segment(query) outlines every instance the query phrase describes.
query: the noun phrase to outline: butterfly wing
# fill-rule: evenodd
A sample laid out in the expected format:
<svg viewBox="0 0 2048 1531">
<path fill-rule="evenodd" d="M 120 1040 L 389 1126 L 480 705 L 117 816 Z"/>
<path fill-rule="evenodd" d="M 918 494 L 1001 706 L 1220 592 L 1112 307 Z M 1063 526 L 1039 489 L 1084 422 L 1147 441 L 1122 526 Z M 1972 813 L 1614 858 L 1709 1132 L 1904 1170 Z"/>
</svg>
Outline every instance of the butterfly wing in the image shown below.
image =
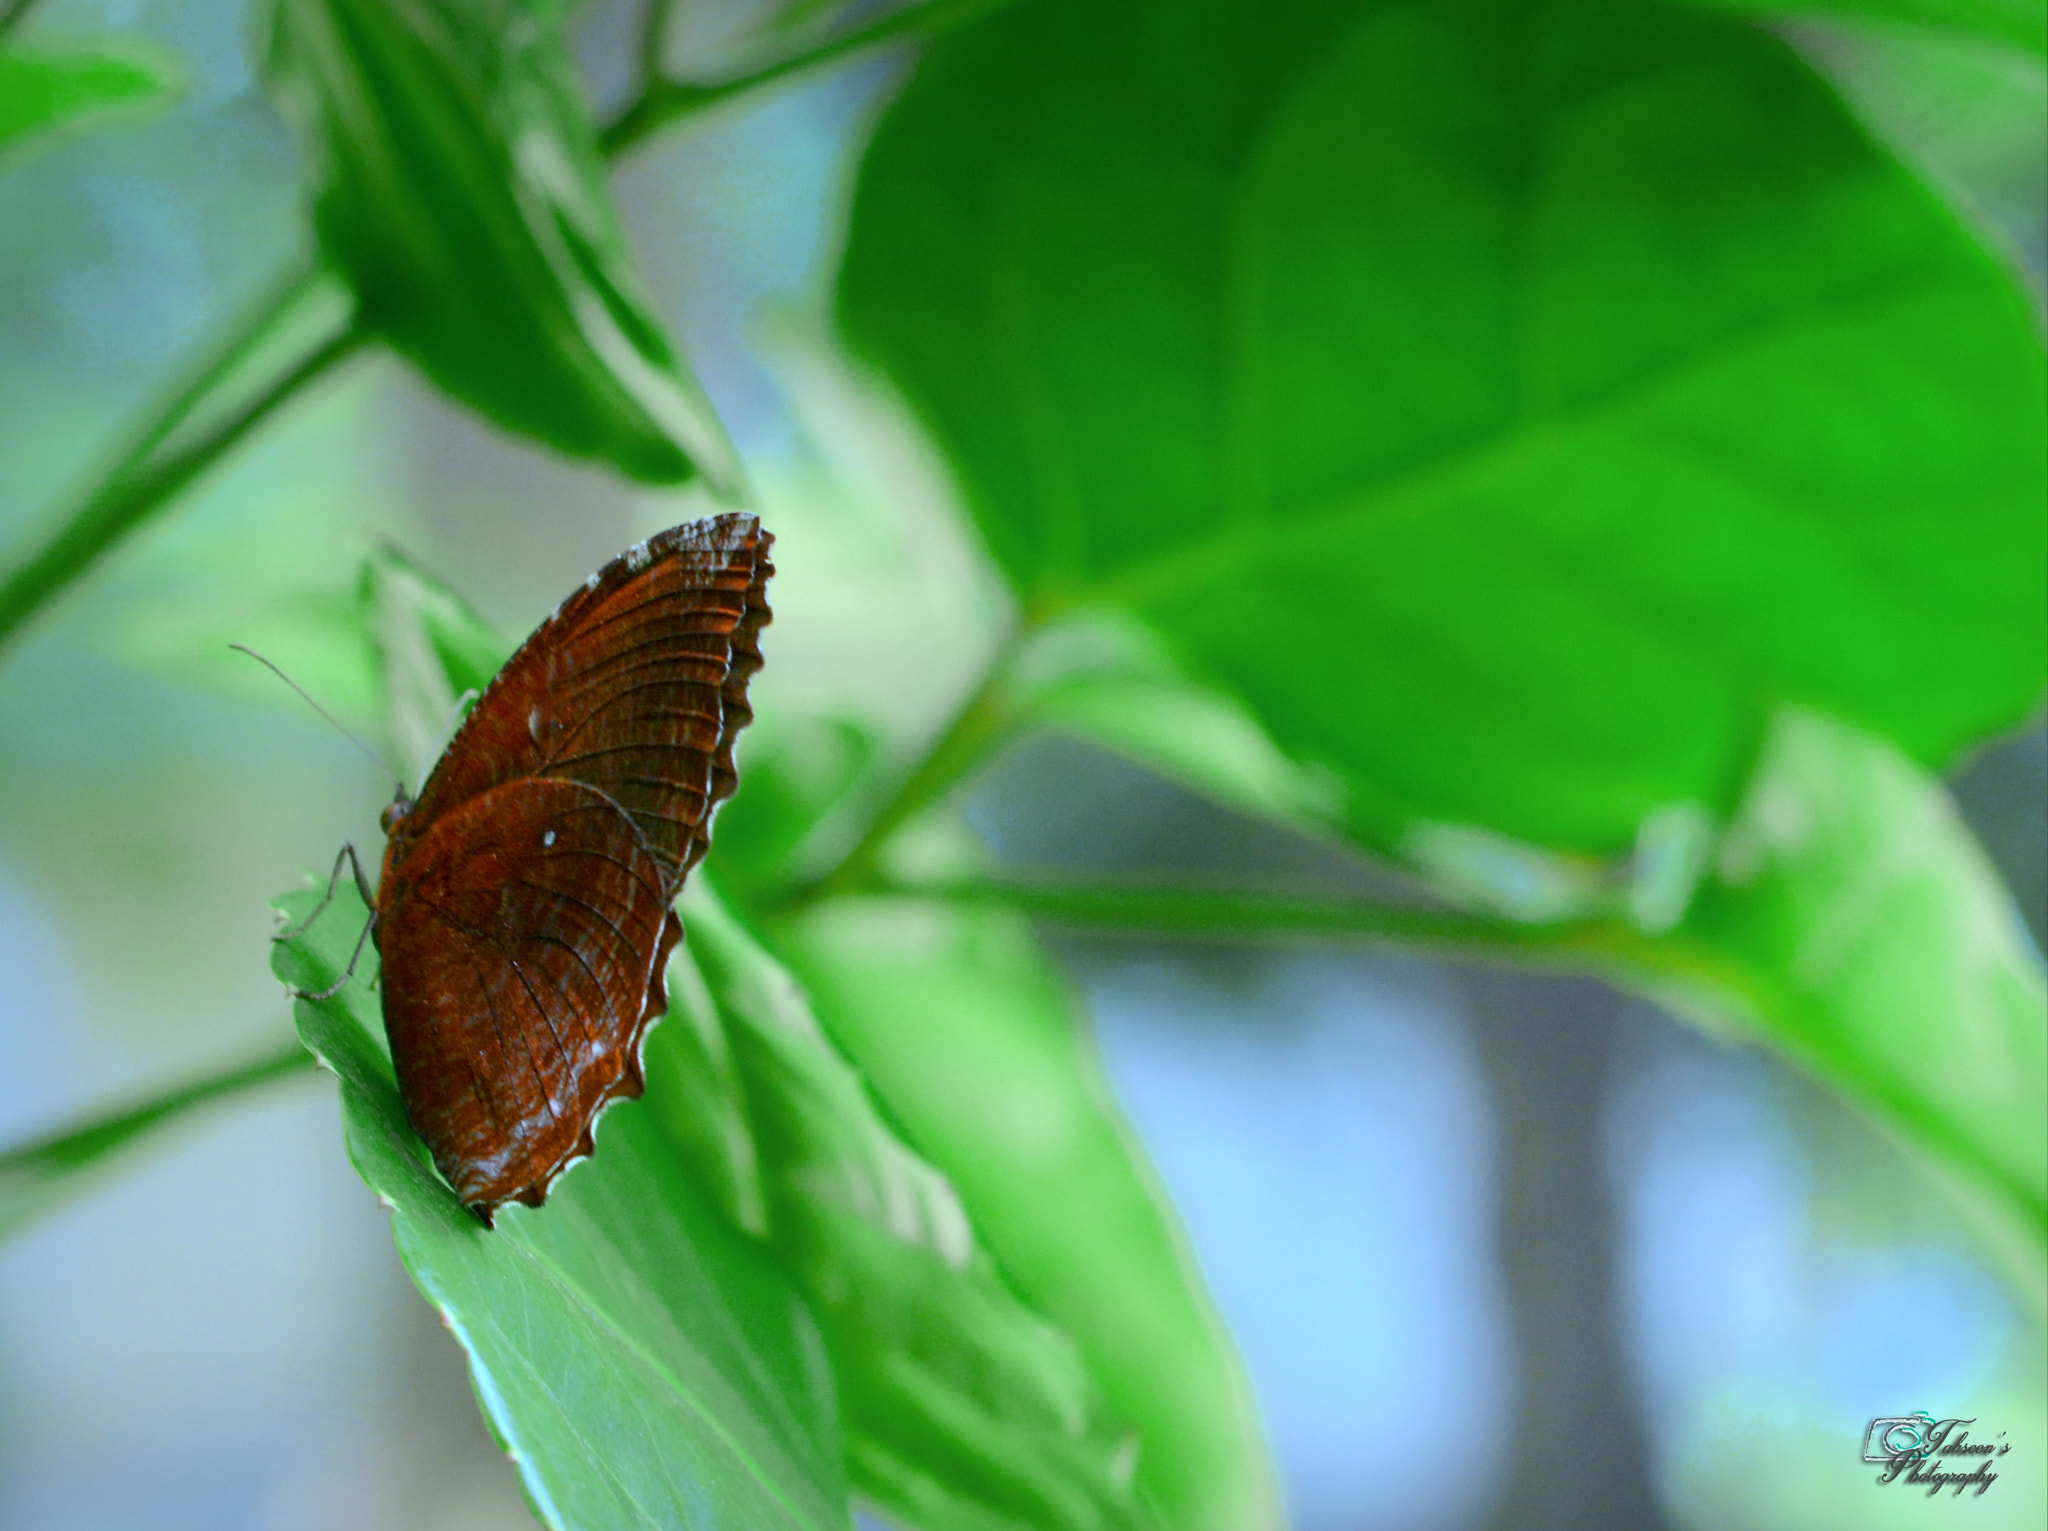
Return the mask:
<svg viewBox="0 0 2048 1531">
<path fill-rule="evenodd" d="M 592 1121 L 608 1100 L 640 1093 L 639 1048 L 648 1022 L 666 1006 L 662 972 L 681 930 L 669 906 L 685 875 L 708 848 L 712 810 L 734 790 L 733 743 L 750 715 L 746 685 L 759 667 L 771 538 L 751 515 L 732 514 L 666 531 L 605 566 L 534 632 L 482 696 L 408 812 L 394 824 L 377 905 L 385 1016 L 404 1101 L 440 1167 L 465 1202 L 485 1212 L 509 1199 L 538 1203 L 562 1167 L 589 1151 Z"/>
<path fill-rule="evenodd" d="M 606 796 L 572 782 L 526 778 L 492 788 L 435 824 L 406 858 L 407 879 L 380 899 L 383 1010 L 402 1095 L 441 1172 L 464 1202 L 485 1212 L 511 1199 L 537 1205 L 566 1164 L 590 1153 L 593 1122 L 606 1103 L 641 1093 L 640 1048 L 648 1024 L 667 1007 L 662 973 L 680 932 L 660 867 L 631 822 Z"/>
<path fill-rule="evenodd" d="M 576 782 L 608 795 L 630 819 L 669 880 L 671 893 L 708 847 L 711 812 L 737 785 L 731 757 L 736 734 L 751 718 L 746 685 L 761 664 L 757 634 L 770 617 L 765 595 L 772 538 L 752 515 L 735 513 L 671 529 L 629 551 L 597 573 L 530 637 L 479 700 L 394 836 L 392 855 L 403 858 L 405 839 L 422 834 L 454 807 L 512 778 L 543 777 Z"/>
</svg>

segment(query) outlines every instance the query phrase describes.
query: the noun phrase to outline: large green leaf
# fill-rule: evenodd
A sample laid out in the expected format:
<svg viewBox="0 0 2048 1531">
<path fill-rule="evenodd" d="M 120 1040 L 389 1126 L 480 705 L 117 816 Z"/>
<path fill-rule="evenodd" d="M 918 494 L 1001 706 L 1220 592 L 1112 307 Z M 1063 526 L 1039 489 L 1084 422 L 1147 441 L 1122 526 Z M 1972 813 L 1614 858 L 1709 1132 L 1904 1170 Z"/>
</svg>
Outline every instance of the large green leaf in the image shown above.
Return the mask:
<svg viewBox="0 0 2048 1531">
<path fill-rule="evenodd" d="M 1825 15 L 1883 22 L 1900 22 L 1987 39 L 2040 54 L 2048 53 L 2048 5 L 2041 0 L 1690 0 L 1694 3 L 1762 16 Z"/>
<path fill-rule="evenodd" d="M 658 1046 L 687 1050 L 656 1065 L 692 1081 L 693 1110 L 667 1114 L 700 1178 L 731 1192 L 736 1215 L 748 1222 L 759 1204 L 768 1238 L 820 1317 L 839 1382 L 854 1485 L 889 1512 L 926 1531 L 1079 1531 L 1146 1524 L 1131 1494 L 1132 1441 L 1098 1397 L 1097 1377 L 1120 1405 L 1122 1391 L 1108 1372 L 1091 1373 L 1073 1342 L 1012 1291 L 948 1180 L 906 1147 L 878 1113 L 859 1077 L 827 1040 L 795 980 L 723 909 L 700 878 L 685 895 L 686 952 L 671 965 L 672 1013 Z M 729 1095 L 704 1083 L 723 1077 L 735 1079 L 752 1139 L 733 1130 Z M 1094 1295 L 1105 1306 L 1117 1303 L 1128 1273 L 1108 1261 Z M 1013 1184 L 997 1193 L 1006 1206 L 1032 1194 Z M 1041 1183 L 1036 1197 L 1050 1212 L 1055 1202 Z M 1145 1341 L 1132 1337 L 1129 1354 L 1147 1355 Z M 655 1099 L 664 1081 L 656 1072 L 648 1094 Z M 985 975 L 999 992 L 1008 974 Z M 1140 1435 L 1140 1463 L 1152 1443 Z"/>
<path fill-rule="evenodd" d="M 1555 927 L 1529 941 L 1778 1045 L 1943 1164 L 2031 1274 L 2043 1264 L 2040 968 L 2012 939 L 2012 910 L 1923 767 L 2023 717 L 2041 697 L 2047 596 L 2041 344 L 2009 275 L 1928 191 L 1867 140 L 1830 92 L 1773 39 L 1728 19 L 1639 0 L 1302 6 L 1255 15 L 1237 0 L 1117 11 L 1039 0 L 937 47 L 880 128 L 858 197 L 840 299 L 851 336 L 890 369 L 947 450 L 993 551 L 1037 611 L 1073 613 L 1040 640 L 1147 618 L 1178 653 L 1150 663 L 1128 638 L 1062 667 L 1029 650 L 1017 670 L 1029 716 L 1089 733 L 1239 807 L 1399 852 L 1455 895 Z M 1204 709 L 1189 671 L 1223 693 Z M 1770 838 L 1784 805 L 1803 828 Z"/>
<path fill-rule="evenodd" d="M 132 51 L 0 47 L 0 153 L 62 128 L 114 112 L 160 101 L 175 88 L 176 75 L 162 60 Z"/>
<path fill-rule="evenodd" d="M 1326 768 L 1346 790 L 1349 828 L 1372 844 L 1408 846 L 1420 820 L 1597 854 L 1625 850 L 1657 813 L 1729 809 L 1776 698 L 1825 707 L 1935 762 L 2021 716 L 2041 696 L 2045 648 L 2043 361 L 2026 303 L 2007 272 L 1928 190 L 1869 141 L 1832 93 L 1778 42 L 1733 18 L 1641 0 L 1255 5 L 1035 1 L 939 43 L 879 128 L 860 186 L 839 297 L 850 336 L 890 370 L 949 453 L 992 550 L 1037 610 L 1116 604 L 1152 619 L 1193 666 L 1241 697 L 1291 757 Z"/>
<path fill-rule="evenodd" d="M 468 1353 L 483 1412 L 513 1457 L 535 1510 L 549 1527 L 827 1528 L 848 1526 L 841 1450 L 827 1359 L 808 1311 L 779 1270 L 721 1217 L 680 1167 L 648 1105 L 628 1101 L 604 1116 L 595 1157 L 568 1173 L 542 1208 L 504 1207 L 487 1229 L 438 1177 L 400 1102 L 376 1006 L 374 951 L 365 950 L 353 980 L 331 999 L 296 1004 L 303 1042 L 340 1076 L 347 1147 L 360 1174 L 391 1210 L 401 1259 Z M 342 972 L 367 913 L 348 882 L 307 933 L 277 948 L 274 967 L 287 984 L 322 990 Z M 285 916 L 301 920 L 317 900 L 305 891 L 279 901 Z"/>
<path fill-rule="evenodd" d="M 320 240 L 361 296 L 364 318 L 448 392 L 507 427 L 572 454 L 604 458 L 636 477 L 669 482 L 701 471 L 716 490 L 730 490 L 736 472 L 722 429 L 676 355 L 643 288 L 605 184 L 594 127 L 563 36 L 562 7 L 553 0 L 276 0 L 267 67 L 280 101 L 299 122 L 314 155 Z"/>
<path fill-rule="evenodd" d="M 960 910 L 916 899 L 855 899 L 821 905 L 783 930 L 783 945 L 835 1039 L 845 1046 L 907 1136 L 957 1183 L 982 1235 L 1025 1296 L 1074 1336 L 1116 1415 L 1133 1425 L 1138 1440 L 1137 1487 L 1173 1531 L 1252 1531 L 1281 1524 L 1277 1496 L 1247 1380 L 1208 1298 L 1170 1206 L 1113 1103 L 1067 985 L 1021 918 L 1001 909 Z"/>
</svg>

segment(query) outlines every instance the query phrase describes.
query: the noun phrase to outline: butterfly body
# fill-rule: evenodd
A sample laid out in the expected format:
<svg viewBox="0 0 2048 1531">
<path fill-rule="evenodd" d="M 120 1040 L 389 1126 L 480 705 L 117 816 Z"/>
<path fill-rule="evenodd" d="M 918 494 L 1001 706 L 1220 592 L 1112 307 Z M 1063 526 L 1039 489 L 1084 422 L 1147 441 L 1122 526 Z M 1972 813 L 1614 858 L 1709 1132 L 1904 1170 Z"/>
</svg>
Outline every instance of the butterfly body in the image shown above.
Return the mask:
<svg viewBox="0 0 2048 1531">
<path fill-rule="evenodd" d="M 608 1103 L 642 1093 L 640 1054 L 647 1027 L 666 1010 L 665 965 L 682 929 L 670 906 L 686 875 L 708 848 L 713 810 L 737 785 L 731 750 L 750 714 L 745 686 L 761 665 L 757 632 L 768 620 L 769 536 L 752 516 L 735 514 L 672 529 L 621 555 L 563 603 L 498 674 L 447 748 L 415 802 L 396 801 L 384 816 L 388 839 L 373 928 L 382 959 L 384 1016 L 402 1096 L 439 1169 L 463 1201 L 486 1218 L 507 1200 L 538 1206 L 565 1167 L 592 1152 L 594 1122 Z"/>
</svg>

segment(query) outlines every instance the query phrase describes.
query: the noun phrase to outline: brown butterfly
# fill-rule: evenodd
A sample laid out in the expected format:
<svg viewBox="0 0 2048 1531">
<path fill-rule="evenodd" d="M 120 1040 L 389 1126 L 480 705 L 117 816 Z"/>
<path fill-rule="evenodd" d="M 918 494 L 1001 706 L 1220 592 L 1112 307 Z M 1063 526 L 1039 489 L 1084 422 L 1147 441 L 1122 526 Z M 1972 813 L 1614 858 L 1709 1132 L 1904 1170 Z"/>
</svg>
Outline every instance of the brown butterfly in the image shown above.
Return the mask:
<svg viewBox="0 0 2048 1531">
<path fill-rule="evenodd" d="M 683 931 L 670 903 L 708 847 L 713 810 L 735 790 L 734 739 L 751 717 L 746 685 L 762 664 L 757 634 L 771 618 L 765 595 L 773 539 L 752 515 L 736 513 L 677 527 L 636 546 L 591 577 L 538 628 L 489 685 L 412 802 L 402 792 L 382 816 L 388 843 L 370 925 L 381 956 L 383 1013 L 403 1102 L 443 1176 L 485 1221 L 508 1200 L 538 1206 L 566 1167 L 593 1152 L 594 1120 L 608 1103 L 642 1093 L 641 1047 L 648 1026 L 666 1010 L 665 963 Z"/>
</svg>

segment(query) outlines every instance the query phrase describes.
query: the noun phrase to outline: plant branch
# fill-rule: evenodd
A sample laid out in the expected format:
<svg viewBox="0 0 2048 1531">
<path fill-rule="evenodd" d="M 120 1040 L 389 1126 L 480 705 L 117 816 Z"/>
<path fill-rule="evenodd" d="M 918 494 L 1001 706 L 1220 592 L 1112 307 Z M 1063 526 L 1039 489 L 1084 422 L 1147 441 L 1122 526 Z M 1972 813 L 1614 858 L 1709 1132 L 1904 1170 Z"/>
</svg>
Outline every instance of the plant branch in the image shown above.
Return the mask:
<svg viewBox="0 0 2048 1531">
<path fill-rule="evenodd" d="M 62 591 L 206 471 L 295 394 L 366 344 L 371 337 L 345 288 L 318 263 L 287 283 L 176 396 L 114 466 L 40 544 L 0 571 L 0 646 Z M 0 1239 L 59 1204 L 93 1167 L 208 1102 L 239 1094 L 311 1068 L 316 1060 L 297 1042 L 277 1053 L 0 1153 Z M 647 81 L 637 101 L 601 135 L 604 153 L 613 160 L 660 128 L 697 110 L 912 32 L 934 34 L 999 8 L 1009 0 L 934 0 L 900 9 L 820 45 L 714 85 L 697 86 L 665 81 L 658 74 L 673 0 L 650 0 L 642 42 Z M 983 684 L 820 889 L 861 879 L 892 831 L 970 768 L 1005 719 L 999 686 L 1010 651 L 1007 647 L 991 665 Z M 23 21 L 38 0 L 0 0 L 0 36 Z"/>
<path fill-rule="evenodd" d="M 1317 898 L 1259 892 L 1104 882 L 1066 883 L 1000 878 L 882 880 L 869 884 L 878 891 L 960 901 L 1005 903 L 1042 919 L 1104 935 L 1266 943 L 1350 941 L 1393 945 L 1450 956 L 1511 958 L 1518 963 L 1580 968 L 1642 962 L 1646 956 L 1642 934 L 1620 921 L 1590 921 L 1561 925 L 1530 925 L 1494 917 L 1346 899 Z"/>
<path fill-rule="evenodd" d="M 836 63 L 858 52 L 909 35 L 935 36 L 1005 7 L 1012 0 L 927 0 L 902 6 L 811 47 L 763 63 L 723 80 L 709 83 L 677 81 L 651 74 L 639 94 L 599 135 L 606 156 L 618 157 L 675 120 L 804 72 Z"/>
<path fill-rule="evenodd" d="M 117 1153 L 211 1101 L 242 1093 L 312 1069 L 317 1061 L 295 1038 L 289 1045 L 266 1056 L 166 1092 L 146 1102 L 83 1122 L 0 1154 L 0 1239 L 9 1236 L 61 1203 L 84 1182 L 86 1172 L 111 1160 Z"/>
<path fill-rule="evenodd" d="M 289 282 L 191 383 L 135 442 L 113 470 L 34 548 L 0 573 L 0 644 L 4 644 L 39 610 L 202 473 L 294 394 L 357 348 L 365 338 L 344 290 L 323 268 L 314 267 Z"/>
</svg>

